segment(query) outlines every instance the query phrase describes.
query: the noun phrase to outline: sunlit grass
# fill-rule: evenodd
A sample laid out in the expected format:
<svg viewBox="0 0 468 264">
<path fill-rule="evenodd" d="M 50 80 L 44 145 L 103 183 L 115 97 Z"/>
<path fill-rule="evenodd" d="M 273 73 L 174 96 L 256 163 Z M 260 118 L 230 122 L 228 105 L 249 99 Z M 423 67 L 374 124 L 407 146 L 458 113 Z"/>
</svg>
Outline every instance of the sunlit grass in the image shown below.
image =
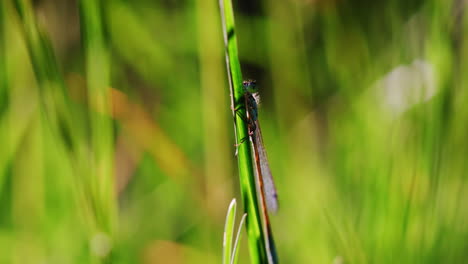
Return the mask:
<svg viewBox="0 0 468 264">
<path fill-rule="evenodd" d="M 219 263 L 223 260 L 222 238 L 227 206 L 232 198 L 242 199 L 237 169 L 219 11 L 216 1 L 177 2 L 171 1 L 50 1 L 0 0 L 0 263 Z M 457 1 L 397 1 L 260 1 L 258 5 L 235 2 L 239 58 L 245 78 L 256 78 L 262 98 L 260 114 L 262 130 L 281 204 L 278 214 L 271 217 L 280 263 L 463 263 L 467 260 L 466 241 L 468 230 L 466 168 L 467 78 L 464 72 L 467 54 L 466 20 Z M 238 263 L 249 263 L 251 258 L 247 236 L 240 242 Z"/>
<path fill-rule="evenodd" d="M 238 255 L 241 237 L 244 224 L 246 218 L 246 214 L 244 214 L 240 221 L 236 233 L 234 230 L 236 226 L 235 224 L 237 204 L 235 199 L 233 199 L 230 204 L 228 210 L 226 217 L 226 221 L 224 230 L 223 241 L 223 264 L 236 264 L 238 259 Z"/>
<path fill-rule="evenodd" d="M 245 119 L 247 110 L 247 106 L 242 103 L 244 95 L 243 80 L 241 68 L 238 54 L 237 39 L 237 31 L 235 25 L 234 12 L 231 0 L 220 0 L 220 5 L 221 21 L 225 46 L 226 65 L 230 88 L 231 106 L 234 122 L 234 127 L 236 138 L 236 154 L 238 161 L 240 189 L 244 206 L 244 211 L 247 215 L 246 226 L 250 250 L 251 260 L 254 263 L 269 263 L 272 259 L 267 239 L 273 239 L 271 234 L 267 234 L 266 218 L 263 213 L 266 208 L 262 208 L 262 202 L 256 198 L 260 196 L 255 177 L 262 177 L 255 174 L 254 165 L 253 151 L 250 146 L 250 142 L 245 140 L 249 137 L 248 125 Z"/>
</svg>

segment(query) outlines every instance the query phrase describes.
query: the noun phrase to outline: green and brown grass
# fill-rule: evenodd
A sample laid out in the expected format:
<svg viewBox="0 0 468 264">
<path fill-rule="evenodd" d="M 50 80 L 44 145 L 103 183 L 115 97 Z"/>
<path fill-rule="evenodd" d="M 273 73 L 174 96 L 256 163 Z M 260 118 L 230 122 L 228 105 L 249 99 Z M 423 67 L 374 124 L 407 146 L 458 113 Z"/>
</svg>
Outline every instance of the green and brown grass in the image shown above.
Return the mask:
<svg viewBox="0 0 468 264">
<path fill-rule="evenodd" d="M 138 1 L 108 0 L 104 1 L 2 0 L 0 9 L 0 263 L 220 263 L 223 258 L 223 233 L 227 208 L 233 197 L 241 198 L 234 146 L 235 142 L 218 1 Z M 468 51 L 466 18 L 462 1 L 337 1 L 234 1 L 239 56 L 244 78 L 256 78 L 262 97 L 260 116 L 263 135 L 280 199 L 280 212 L 271 218 L 280 263 L 465 263 L 468 258 L 468 213 L 465 205 L 468 191 L 466 167 L 468 110 L 467 76 L 464 72 Z M 239 249 L 239 263 L 250 263 L 248 236 L 244 234 Z M 238 205 L 237 220 L 244 209 Z"/>
</svg>

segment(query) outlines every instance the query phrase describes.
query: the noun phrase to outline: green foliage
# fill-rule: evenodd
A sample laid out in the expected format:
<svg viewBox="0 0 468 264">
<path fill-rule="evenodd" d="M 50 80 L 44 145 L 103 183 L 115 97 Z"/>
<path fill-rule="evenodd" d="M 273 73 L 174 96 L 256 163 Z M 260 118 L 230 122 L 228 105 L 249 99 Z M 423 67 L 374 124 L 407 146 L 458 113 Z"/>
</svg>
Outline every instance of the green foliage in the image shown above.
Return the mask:
<svg viewBox="0 0 468 264">
<path fill-rule="evenodd" d="M 235 129 L 239 172 L 239 178 L 241 185 L 241 190 L 244 206 L 244 210 L 248 216 L 246 225 L 249 238 L 251 257 L 253 263 L 267 263 L 266 243 L 262 223 L 262 209 L 257 199 L 258 195 L 256 190 L 255 176 L 253 166 L 253 154 L 251 150 L 249 142 L 244 140 L 248 137 L 248 130 L 246 122 L 243 117 L 246 117 L 245 107 L 242 107 L 244 92 L 242 85 L 243 80 L 238 56 L 236 30 L 234 22 L 234 16 L 231 0 L 220 0 L 220 6 L 226 54 L 227 73 L 229 77 L 231 96 L 231 105 L 235 122 Z"/>
<path fill-rule="evenodd" d="M 258 263 L 260 247 L 250 237 L 261 238 L 249 162 L 248 143 L 239 147 L 239 170 L 236 165 L 234 141 L 245 136 L 245 124 L 236 116 L 236 137 L 232 136 L 233 115 L 229 107 L 229 89 L 226 77 L 222 25 L 217 1 L 133 1 L 111 0 L 101 1 L 1 0 L 0 10 L 0 263 L 219 263 L 223 251 L 220 240 L 226 218 L 226 206 L 233 197 L 242 197 L 247 214 L 247 239 L 231 248 L 231 259 L 238 254 L 238 263 Z M 466 167 L 468 110 L 468 75 L 463 73 L 467 62 L 467 22 L 462 1 L 377 1 L 363 0 L 341 1 L 238 1 L 234 3 L 238 46 L 228 50 L 238 61 L 231 60 L 233 99 L 240 98 L 242 77 L 256 79 L 262 98 L 260 113 L 263 134 L 281 205 L 279 212 L 270 218 L 281 263 L 465 263 L 467 258 L 468 216 L 465 205 L 468 189 Z"/>
<path fill-rule="evenodd" d="M 235 218 L 237 204 L 235 199 L 233 199 L 230 204 L 228 210 L 224 231 L 223 242 L 223 264 L 233 264 L 237 263 L 238 251 L 242 230 L 243 225 L 246 218 L 246 214 L 244 214 L 239 224 L 236 237 L 233 245 L 232 243 L 234 238 Z"/>
</svg>

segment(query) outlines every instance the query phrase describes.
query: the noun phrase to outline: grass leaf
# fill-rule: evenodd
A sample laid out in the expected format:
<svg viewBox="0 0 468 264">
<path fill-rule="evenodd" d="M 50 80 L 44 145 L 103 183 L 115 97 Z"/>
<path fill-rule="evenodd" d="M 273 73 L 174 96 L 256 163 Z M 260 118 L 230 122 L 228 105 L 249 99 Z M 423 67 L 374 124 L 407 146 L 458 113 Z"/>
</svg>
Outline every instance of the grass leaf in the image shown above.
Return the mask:
<svg viewBox="0 0 468 264">
<path fill-rule="evenodd" d="M 223 264 L 228 264 L 230 263 L 231 255 L 232 241 L 234 230 L 235 217 L 236 209 L 236 199 L 233 199 L 230 204 L 227 212 L 225 226 L 223 240 Z"/>
<path fill-rule="evenodd" d="M 238 252 L 239 244 L 240 243 L 242 227 L 243 227 L 247 214 L 244 214 L 243 217 L 242 217 L 239 225 L 237 234 L 232 253 L 232 257 L 231 264 L 233 264 L 237 263 Z"/>
<path fill-rule="evenodd" d="M 252 160 L 252 153 L 248 141 L 238 145 L 237 155 L 242 198 L 243 198 L 244 212 L 247 213 L 246 225 L 248 236 L 252 263 L 268 263 L 265 245 L 264 232 L 262 228 L 261 217 L 261 209 L 258 203 L 256 190 L 255 177 Z M 248 138 L 248 130 L 246 122 L 240 117 L 245 115 L 245 107 L 236 108 L 242 102 L 244 93 L 242 85 L 242 75 L 239 60 L 232 4 L 230 0 L 220 0 L 220 8 L 221 14 L 226 56 L 226 61 L 230 86 L 231 102 L 231 107 L 235 121 L 235 127 L 236 143 L 239 144 L 243 139 Z M 236 114 L 234 109 L 238 109 L 239 114 Z"/>
</svg>

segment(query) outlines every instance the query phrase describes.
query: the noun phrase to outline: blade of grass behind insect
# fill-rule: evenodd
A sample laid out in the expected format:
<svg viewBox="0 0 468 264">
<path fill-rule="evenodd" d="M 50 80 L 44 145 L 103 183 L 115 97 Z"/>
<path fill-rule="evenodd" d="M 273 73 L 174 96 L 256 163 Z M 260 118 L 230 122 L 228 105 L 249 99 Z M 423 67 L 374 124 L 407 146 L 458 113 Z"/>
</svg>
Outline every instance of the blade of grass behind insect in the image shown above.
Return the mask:
<svg viewBox="0 0 468 264">
<path fill-rule="evenodd" d="M 5 112 L 7 108 L 8 100 L 7 80 L 6 59 L 6 20 L 5 1 L 0 2 L 0 118 L 3 117 Z"/>
<path fill-rule="evenodd" d="M 19 16 L 20 25 L 25 41 L 39 90 L 41 118 L 43 119 L 44 130 L 51 134 L 54 139 L 54 147 L 65 155 L 64 160 L 71 161 L 73 176 L 81 176 L 68 178 L 75 184 L 73 199 L 78 199 L 79 216 L 81 215 L 89 232 L 109 229 L 105 224 L 109 218 L 109 208 L 102 206 L 105 202 L 98 202 L 101 198 L 91 191 L 93 183 L 84 175 L 91 175 L 90 166 L 89 150 L 85 144 L 87 140 L 85 132 L 87 125 L 82 111 L 72 102 L 56 59 L 52 45 L 47 35 L 37 21 L 31 2 L 27 0 L 14 0 L 14 6 Z M 104 184 L 96 188 L 103 188 Z M 81 224 L 80 220 L 76 224 Z"/>
<path fill-rule="evenodd" d="M 96 212 L 97 221 L 100 221 L 99 225 L 104 231 L 112 233 L 113 227 L 114 216 L 116 209 L 114 196 L 113 159 L 113 127 L 110 115 L 111 109 L 109 85 L 110 71 L 108 50 L 104 32 L 102 12 L 102 1 L 84 0 L 80 0 L 80 20 L 83 39 L 83 44 L 86 56 L 86 74 L 89 104 L 94 111 L 89 111 L 89 117 L 91 124 L 91 142 L 93 151 L 91 159 L 93 165 L 89 180 L 95 201 L 99 208 Z"/>
<path fill-rule="evenodd" d="M 246 224 L 252 263 L 268 263 L 265 245 L 264 233 L 261 222 L 261 210 L 257 201 L 255 178 L 252 160 L 252 153 L 248 142 L 244 142 L 238 146 L 238 165 L 241 191 L 244 207 L 244 212 L 247 213 Z M 245 115 L 245 109 L 241 107 L 238 109 L 239 114 L 234 113 L 239 101 L 242 102 L 243 98 L 242 76 L 238 54 L 237 43 L 235 31 L 233 8 L 230 0 L 220 0 L 220 9 L 222 21 L 224 40 L 226 48 L 225 51 L 226 61 L 230 86 L 231 100 L 231 106 L 235 122 L 235 129 L 236 143 L 239 144 L 243 139 L 248 138 L 248 131 L 246 122 L 240 117 Z"/>
<path fill-rule="evenodd" d="M 233 199 L 230 204 L 228 210 L 226 218 L 224 233 L 223 240 L 223 264 L 229 264 L 231 259 L 232 242 L 233 238 L 234 228 L 236 209 L 236 199 Z"/>
<path fill-rule="evenodd" d="M 1 1 L 0 6 L 0 127 L 7 125 L 6 115 L 5 113 L 7 109 L 8 105 L 8 85 L 7 80 L 6 57 L 6 20 L 5 1 Z M 0 142 L 4 149 L 0 155 L 0 191 L 4 189 L 2 187 L 4 176 L 4 168 L 8 162 L 6 152 L 8 152 L 9 148 L 7 137 L 7 131 L 9 131 L 8 127 L 5 129 L 0 129 Z"/>
<path fill-rule="evenodd" d="M 30 1 L 26 0 L 15 0 L 13 2 L 19 16 L 22 29 L 35 75 L 38 84 L 40 97 L 44 115 L 53 133 L 62 140 L 63 145 L 69 150 L 75 149 L 79 139 L 85 134 L 82 125 L 76 125 L 83 119 L 72 111 L 73 106 L 70 99 L 67 95 L 67 90 L 56 60 L 52 46 L 48 37 L 37 24 L 35 14 Z"/>
</svg>

